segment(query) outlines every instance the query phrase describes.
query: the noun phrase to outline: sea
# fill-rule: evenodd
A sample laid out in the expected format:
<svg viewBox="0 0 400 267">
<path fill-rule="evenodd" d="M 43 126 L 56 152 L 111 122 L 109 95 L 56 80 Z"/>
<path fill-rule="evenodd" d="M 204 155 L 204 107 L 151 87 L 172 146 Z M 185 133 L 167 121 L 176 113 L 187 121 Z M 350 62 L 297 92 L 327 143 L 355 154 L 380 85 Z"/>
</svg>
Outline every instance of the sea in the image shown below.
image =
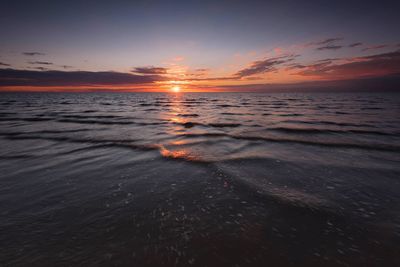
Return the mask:
<svg viewBox="0 0 400 267">
<path fill-rule="evenodd" d="M 0 93 L 0 266 L 278 266 L 400 266 L 400 94 L 391 93 L 98 93 Z"/>
</svg>

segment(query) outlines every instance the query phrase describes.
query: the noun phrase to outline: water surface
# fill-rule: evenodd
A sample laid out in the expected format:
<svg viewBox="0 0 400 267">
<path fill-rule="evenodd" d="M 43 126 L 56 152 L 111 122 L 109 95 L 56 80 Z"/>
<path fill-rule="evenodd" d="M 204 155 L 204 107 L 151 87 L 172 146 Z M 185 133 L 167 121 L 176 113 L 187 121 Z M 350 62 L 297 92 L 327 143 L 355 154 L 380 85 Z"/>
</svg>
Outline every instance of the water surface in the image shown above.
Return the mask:
<svg viewBox="0 0 400 267">
<path fill-rule="evenodd" d="M 0 226 L 1 264 L 8 266 L 281 266 L 393 266 L 400 265 L 400 94 L 302 94 L 204 93 L 200 94 L 54 93 L 8 94 L 0 94 Z"/>
</svg>

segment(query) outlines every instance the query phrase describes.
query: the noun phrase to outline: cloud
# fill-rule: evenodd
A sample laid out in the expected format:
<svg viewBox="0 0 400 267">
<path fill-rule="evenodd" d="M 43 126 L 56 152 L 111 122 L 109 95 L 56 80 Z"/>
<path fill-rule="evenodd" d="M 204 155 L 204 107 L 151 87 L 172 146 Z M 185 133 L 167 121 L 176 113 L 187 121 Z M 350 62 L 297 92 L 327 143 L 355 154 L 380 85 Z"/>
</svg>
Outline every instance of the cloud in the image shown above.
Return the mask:
<svg viewBox="0 0 400 267">
<path fill-rule="evenodd" d="M 328 61 L 307 65 L 306 68 L 303 68 L 295 74 L 303 76 L 312 76 L 327 79 L 346 79 L 364 77 L 373 77 L 394 74 L 400 73 L 400 50 L 368 56 L 343 59 L 344 63 L 340 63 L 328 60 Z"/>
<path fill-rule="evenodd" d="M 262 80 L 263 78 L 264 77 L 252 76 L 248 76 L 250 77 L 246 77 L 242 79 L 249 81 L 258 80 Z"/>
<path fill-rule="evenodd" d="M 299 69 L 306 68 L 306 66 L 302 64 L 296 63 L 291 63 L 293 64 L 288 64 L 286 68 L 284 69 L 288 70 Z"/>
<path fill-rule="evenodd" d="M 345 38 L 340 37 L 337 37 L 333 38 L 329 38 L 322 40 L 314 42 L 313 42 L 306 44 L 306 46 L 317 45 L 315 46 L 326 45 L 331 45 L 336 42 L 339 41 L 343 40 Z"/>
<path fill-rule="evenodd" d="M 321 61 L 317 61 L 316 63 L 307 65 L 303 65 L 297 64 L 290 68 L 288 69 L 303 69 L 303 71 L 295 74 L 299 74 L 303 76 L 307 76 L 308 73 L 312 73 L 315 70 L 319 70 L 324 68 L 330 65 L 333 62 L 328 59 L 329 60 Z"/>
<path fill-rule="evenodd" d="M 388 47 L 388 45 L 384 44 L 380 45 L 370 46 L 363 49 L 361 50 L 364 51 L 373 50 L 380 49 Z"/>
<path fill-rule="evenodd" d="M 324 50 L 337 50 L 342 48 L 342 46 L 338 45 L 329 45 L 325 46 L 316 48 L 316 50 L 321 50 L 319 51 Z"/>
<path fill-rule="evenodd" d="M 160 74 L 166 74 L 168 69 L 167 68 L 159 67 L 155 67 L 151 66 L 149 67 L 135 67 L 131 72 L 139 74 L 149 75 Z"/>
<path fill-rule="evenodd" d="M 5 67 L 10 66 L 12 65 L 6 63 L 0 62 L 0 66 L 7 66 Z"/>
<path fill-rule="evenodd" d="M 31 64 L 44 65 L 53 65 L 53 63 L 44 61 L 31 61 L 27 63 Z"/>
<path fill-rule="evenodd" d="M 363 57 L 359 57 L 358 59 L 395 59 L 393 58 L 399 59 L 400 55 L 400 49 L 398 50 L 386 53 L 372 55 Z"/>
<path fill-rule="evenodd" d="M 243 69 L 238 71 L 234 76 L 239 77 L 243 77 L 270 72 L 276 71 L 277 67 L 282 64 L 293 61 L 297 56 L 298 55 L 284 55 L 278 57 L 270 58 L 263 60 L 253 62 L 249 67 Z"/>
<path fill-rule="evenodd" d="M 21 54 L 28 56 L 32 56 L 47 55 L 45 53 L 37 52 L 24 52 Z"/>
<path fill-rule="evenodd" d="M 252 92 L 361 92 L 375 92 L 377 91 L 400 92 L 400 74 L 393 74 L 380 77 L 359 78 L 347 79 L 343 80 L 313 81 L 294 83 L 268 84 L 257 84 L 233 85 L 219 86 L 219 90 L 233 92 L 237 91 L 241 92 L 245 91 Z"/>
<path fill-rule="evenodd" d="M 197 68 L 199 69 L 195 69 L 192 73 L 185 73 L 186 76 L 190 78 L 191 77 L 202 77 L 208 75 L 210 71 L 210 69 L 206 68 Z"/>
<path fill-rule="evenodd" d="M 241 77 L 233 76 L 228 76 L 226 77 L 212 77 L 196 78 L 189 78 L 191 77 L 185 78 L 185 81 L 218 81 L 233 80 L 237 80 Z"/>
<path fill-rule="evenodd" d="M 325 62 L 330 61 L 331 62 L 340 60 L 343 58 L 324 58 L 326 59 L 322 59 L 315 61 L 318 62 Z"/>
<path fill-rule="evenodd" d="M 303 69 L 312 67 L 316 68 L 319 67 L 326 66 L 336 61 L 343 60 L 340 58 L 327 58 L 325 59 L 321 59 L 316 61 L 312 64 L 304 64 L 294 63 L 288 64 L 286 70 L 287 70 Z"/>
<path fill-rule="evenodd" d="M 356 42 L 356 43 L 349 44 L 348 47 L 352 47 L 351 48 L 363 45 L 364 44 L 360 42 Z"/>
<path fill-rule="evenodd" d="M 31 68 L 34 69 L 43 71 L 48 70 L 48 68 L 42 67 L 35 67 Z"/>
<path fill-rule="evenodd" d="M 13 86 L 99 86 L 104 85 L 108 86 L 119 85 L 126 85 L 147 84 L 165 80 L 165 77 L 158 75 L 138 75 L 129 73 L 125 73 L 108 71 L 99 72 L 81 71 L 70 71 L 72 72 L 51 70 L 37 71 L 29 70 L 7 69 L 0 69 L 0 87 Z"/>
</svg>

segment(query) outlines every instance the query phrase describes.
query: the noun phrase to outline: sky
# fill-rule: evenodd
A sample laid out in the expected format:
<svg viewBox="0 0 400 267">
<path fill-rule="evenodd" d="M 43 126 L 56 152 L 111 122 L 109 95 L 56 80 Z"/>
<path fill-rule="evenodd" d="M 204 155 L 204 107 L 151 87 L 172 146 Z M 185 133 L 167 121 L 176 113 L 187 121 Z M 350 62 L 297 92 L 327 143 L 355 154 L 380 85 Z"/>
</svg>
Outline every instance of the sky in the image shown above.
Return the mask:
<svg viewBox="0 0 400 267">
<path fill-rule="evenodd" d="M 239 0 L 221 1 L 152 1 L 90 1 L 40 1 L 2 0 L 0 11 L 0 91 L 20 90 L 27 91 L 95 91 L 99 90 L 132 91 L 246 91 L 323 90 L 397 90 L 400 86 L 400 1 L 327 1 L 323 0 L 291 1 L 243 1 Z"/>
</svg>

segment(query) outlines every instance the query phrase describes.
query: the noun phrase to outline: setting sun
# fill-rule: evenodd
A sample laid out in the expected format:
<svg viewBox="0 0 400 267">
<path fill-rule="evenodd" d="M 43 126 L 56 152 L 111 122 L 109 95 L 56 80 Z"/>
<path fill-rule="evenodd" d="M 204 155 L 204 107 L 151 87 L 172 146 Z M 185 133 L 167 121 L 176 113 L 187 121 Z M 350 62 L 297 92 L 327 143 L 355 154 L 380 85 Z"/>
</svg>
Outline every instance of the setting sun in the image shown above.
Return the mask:
<svg viewBox="0 0 400 267">
<path fill-rule="evenodd" d="M 180 92 L 181 90 L 180 86 L 174 86 L 173 88 L 172 86 L 172 91 L 176 93 Z"/>
</svg>

